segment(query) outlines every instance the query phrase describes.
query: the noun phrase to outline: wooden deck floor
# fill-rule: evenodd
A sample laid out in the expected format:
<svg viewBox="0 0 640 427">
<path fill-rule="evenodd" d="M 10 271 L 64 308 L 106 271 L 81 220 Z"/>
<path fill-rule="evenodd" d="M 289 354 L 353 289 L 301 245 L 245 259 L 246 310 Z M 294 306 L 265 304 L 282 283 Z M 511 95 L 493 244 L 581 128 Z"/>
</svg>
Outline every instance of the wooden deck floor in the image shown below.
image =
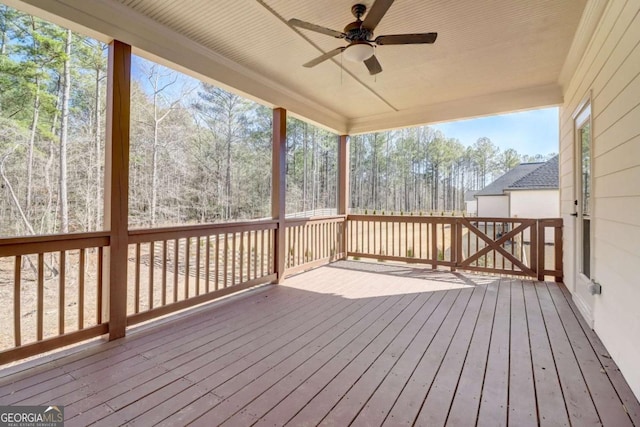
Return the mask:
<svg viewBox="0 0 640 427">
<path fill-rule="evenodd" d="M 127 336 L 0 379 L 0 405 L 65 405 L 66 426 L 103 425 L 252 425 L 346 425 L 559 426 L 640 426 L 640 406 L 596 335 L 583 323 L 563 286 L 548 283 L 437 272 L 386 264 L 340 262 L 289 278 L 283 286 L 271 286 Z"/>
</svg>

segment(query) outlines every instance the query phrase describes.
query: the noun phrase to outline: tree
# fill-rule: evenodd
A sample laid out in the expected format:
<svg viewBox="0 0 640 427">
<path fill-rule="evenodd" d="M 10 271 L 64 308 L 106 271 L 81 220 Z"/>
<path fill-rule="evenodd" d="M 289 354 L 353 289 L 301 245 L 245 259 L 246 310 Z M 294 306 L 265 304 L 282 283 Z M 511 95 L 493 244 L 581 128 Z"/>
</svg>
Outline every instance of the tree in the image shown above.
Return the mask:
<svg viewBox="0 0 640 427">
<path fill-rule="evenodd" d="M 495 159 L 499 153 L 499 149 L 493 143 L 489 138 L 483 137 L 477 140 L 473 147 L 473 157 L 478 167 L 477 173 L 478 173 L 479 188 L 484 188 L 487 183 L 487 176 L 493 173 L 496 166 Z"/>
<path fill-rule="evenodd" d="M 67 157 L 68 135 L 69 109 L 69 103 L 71 83 L 71 73 L 70 69 L 72 34 L 70 30 L 67 30 L 65 43 L 64 70 L 62 88 L 60 142 L 59 170 L 60 202 L 60 210 L 61 230 L 64 234 L 69 232 L 69 215 L 68 196 L 67 173 Z"/>
<path fill-rule="evenodd" d="M 500 153 L 498 164 L 497 167 L 498 171 L 501 175 L 507 172 L 512 169 L 520 163 L 520 157 L 516 150 L 512 148 L 510 148 Z"/>
</svg>

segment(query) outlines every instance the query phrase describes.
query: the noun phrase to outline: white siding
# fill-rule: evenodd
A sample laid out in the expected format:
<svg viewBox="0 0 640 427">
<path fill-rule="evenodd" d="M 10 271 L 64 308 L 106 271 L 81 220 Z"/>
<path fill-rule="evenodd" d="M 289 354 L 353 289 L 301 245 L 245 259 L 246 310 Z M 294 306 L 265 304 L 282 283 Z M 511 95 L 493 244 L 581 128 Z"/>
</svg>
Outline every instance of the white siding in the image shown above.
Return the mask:
<svg viewBox="0 0 640 427">
<path fill-rule="evenodd" d="M 637 365 L 640 348 L 640 284 L 638 269 L 640 260 L 640 0 L 610 0 L 608 5 L 585 53 L 576 71 L 564 91 L 564 104 L 560 111 L 560 160 L 561 212 L 565 225 L 565 283 L 574 293 L 574 218 L 568 214 L 574 212 L 574 153 L 573 114 L 581 101 L 591 94 L 594 182 L 594 262 L 592 275 L 602 286 L 602 295 L 596 296 L 593 309 L 594 327 L 629 383 L 636 396 L 640 398 L 640 370 Z"/>
<path fill-rule="evenodd" d="M 509 217 L 509 197 L 505 195 L 503 196 L 481 196 L 477 197 L 477 209 L 478 217 Z"/>
<path fill-rule="evenodd" d="M 559 199 L 559 190 L 523 190 L 519 191 L 511 191 L 507 193 L 510 195 L 510 216 L 513 218 L 557 218 L 560 216 Z M 545 242 L 553 242 L 554 234 L 553 229 L 549 228 L 545 232 Z M 523 232 L 525 241 L 529 241 L 529 231 L 528 229 Z"/>
<path fill-rule="evenodd" d="M 465 201 L 465 208 L 466 214 L 471 215 L 476 215 L 477 213 L 477 202 L 478 201 L 475 200 L 471 201 Z"/>
<path fill-rule="evenodd" d="M 559 201 L 559 190 L 527 190 L 525 191 L 510 191 L 510 216 L 521 218 L 556 218 L 560 216 Z"/>
</svg>

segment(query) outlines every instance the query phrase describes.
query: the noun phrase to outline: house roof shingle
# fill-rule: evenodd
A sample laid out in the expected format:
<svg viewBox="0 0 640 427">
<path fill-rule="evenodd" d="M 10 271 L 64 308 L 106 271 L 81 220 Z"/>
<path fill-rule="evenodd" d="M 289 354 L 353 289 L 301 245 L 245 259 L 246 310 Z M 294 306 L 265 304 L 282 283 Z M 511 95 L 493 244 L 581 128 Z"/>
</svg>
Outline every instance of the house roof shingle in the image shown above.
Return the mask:
<svg viewBox="0 0 640 427">
<path fill-rule="evenodd" d="M 536 169 L 512 184 L 506 189 L 511 190 L 545 189 L 555 189 L 559 188 L 558 156 L 557 155 Z"/>
<path fill-rule="evenodd" d="M 493 196 L 504 195 L 505 190 L 522 190 L 545 189 L 559 189 L 558 157 L 557 155 L 545 162 L 524 163 L 517 166 L 506 173 L 478 192 L 474 196 Z"/>
<path fill-rule="evenodd" d="M 476 193 L 475 197 L 482 196 L 487 196 L 504 195 L 504 190 L 514 183 L 527 175 L 542 165 L 542 162 L 537 162 L 535 163 L 522 163 L 510 170 Z"/>
</svg>

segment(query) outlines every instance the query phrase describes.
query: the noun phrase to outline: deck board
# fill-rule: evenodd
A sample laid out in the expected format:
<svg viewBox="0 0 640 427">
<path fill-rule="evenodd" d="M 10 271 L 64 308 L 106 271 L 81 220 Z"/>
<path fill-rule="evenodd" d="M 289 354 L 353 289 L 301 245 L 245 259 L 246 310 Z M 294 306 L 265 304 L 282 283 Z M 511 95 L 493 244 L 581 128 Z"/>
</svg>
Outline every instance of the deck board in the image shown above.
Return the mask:
<svg viewBox="0 0 640 427">
<path fill-rule="evenodd" d="M 529 336 L 524 299 L 523 284 L 521 280 L 512 280 L 511 285 L 511 320 L 510 343 L 509 392 L 508 420 L 509 424 L 525 427 L 537 425 L 536 406 L 536 400 Z"/>
<path fill-rule="evenodd" d="M 509 371 L 510 341 L 511 295 L 510 280 L 502 279 L 499 284 L 498 293 L 487 363 L 477 423 L 478 426 L 505 426 L 507 421 L 509 390 Z"/>
<path fill-rule="evenodd" d="M 270 286 L 142 328 L 121 340 L 99 344 L 85 350 L 21 371 L 0 375 L 0 404 L 64 404 L 67 426 L 160 425 L 351 425 L 355 426 L 398 425 L 460 426 L 473 425 L 590 425 L 639 426 L 640 406 L 595 333 L 587 327 L 562 284 L 436 271 L 387 263 L 339 262 L 288 278 L 284 285 Z"/>
</svg>

